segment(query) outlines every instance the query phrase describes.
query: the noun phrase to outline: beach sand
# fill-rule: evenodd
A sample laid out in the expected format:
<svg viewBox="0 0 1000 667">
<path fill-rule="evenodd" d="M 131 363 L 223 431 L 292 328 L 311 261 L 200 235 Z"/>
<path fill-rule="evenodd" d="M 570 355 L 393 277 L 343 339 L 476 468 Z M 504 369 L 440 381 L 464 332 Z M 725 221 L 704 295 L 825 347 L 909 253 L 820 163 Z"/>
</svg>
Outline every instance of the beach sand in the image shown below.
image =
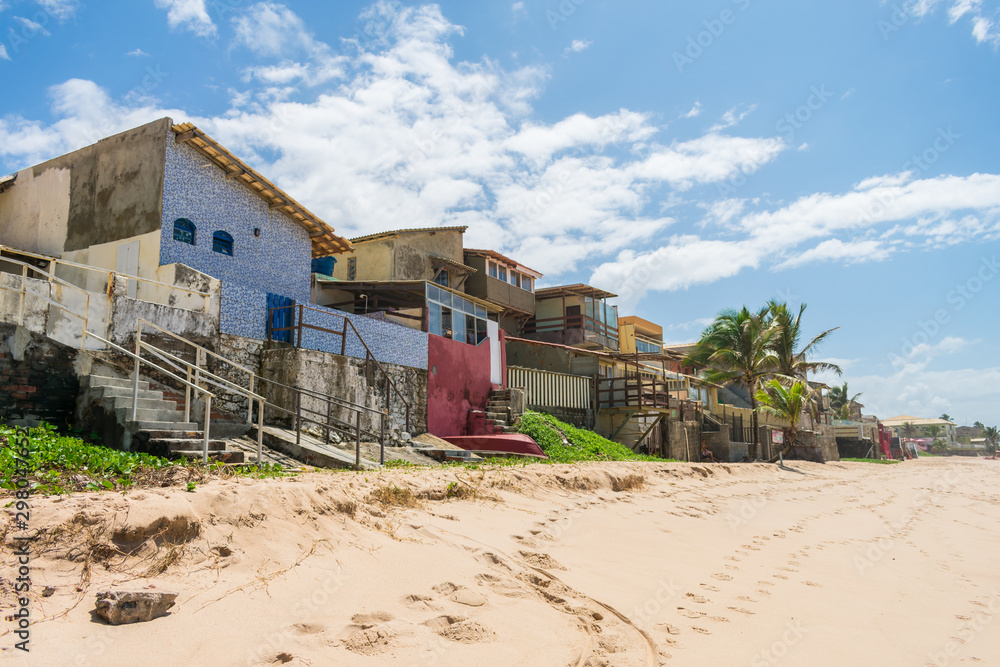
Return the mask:
<svg viewBox="0 0 1000 667">
<path fill-rule="evenodd" d="M 182 487 L 32 499 L 31 530 L 40 532 L 31 561 L 33 589 L 30 654 L 15 650 L 11 622 L 4 622 L 0 662 L 12 665 L 913 665 L 1000 664 L 1000 576 L 996 562 L 1000 531 L 1000 461 L 929 458 L 893 465 L 790 462 L 788 470 L 765 464 L 709 464 L 606 463 L 479 469 L 384 470 L 379 472 L 317 472 L 282 480 L 212 481 L 189 493 Z M 146 623 L 111 627 L 92 616 L 96 592 L 114 587 L 178 592 L 178 603 L 167 616 Z M 13 607 L 12 507 L 8 509 L 0 588 L 5 616 Z M 55 589 L 49 597 L 39 597 L 45 585 Z M 374 502 L 373 491 L 391 504 Z"/>
</svg>

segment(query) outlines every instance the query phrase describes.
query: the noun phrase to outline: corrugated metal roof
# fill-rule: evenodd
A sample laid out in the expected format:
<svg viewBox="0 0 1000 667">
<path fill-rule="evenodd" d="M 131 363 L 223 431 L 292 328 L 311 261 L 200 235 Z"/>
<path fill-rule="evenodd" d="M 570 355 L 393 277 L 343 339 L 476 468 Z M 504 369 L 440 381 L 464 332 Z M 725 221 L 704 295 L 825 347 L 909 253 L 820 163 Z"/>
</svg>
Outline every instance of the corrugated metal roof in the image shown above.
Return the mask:
<svg viewBox="0 0 1000 667">
<path fill-rule="evenodd" d="M 573 284 L 575 285 L 559 286 L 546 288 L 536 291 L 536 300 L 556 297 L 573 295 L 601 299 L 617 297 L 619 295 L 584 284 Z"/>
<path fill-rule="evenodd" d="M 351 239 L 351 243 L 359 243 L 409 233 L 420 233 L 446 231 L 458 231 L 464 234 L 468 227 L 466 226 L 454 226 L 452 227 L 418 228 L 414 228 L 386 231 L 372 234 Z"/>
<path fill-rule="evenodd" d="M 350 242 L 334 233 L 334 229 L 279 188 L 191 123 L 181 123 L 172 126 L 176 141 L 195 149 L 226 172 L 226 178 L 235 178 L 268 203 L 270 208 L 281 212 L 308 232 L 312 243 L 312 257 L 323 257 L 352 250 Z"/>
<path fill-rule="evenodd" d="M 487 249 L 475 249 L 467 248 L 463 251 L 468 254 L 483 256 L 489 257 L 517 267 L 522 270 L 532 273 L 534 277 L 538 278 L 543 277 L 543 274 L 504 255 L 496 251 Z"/>
</svg>

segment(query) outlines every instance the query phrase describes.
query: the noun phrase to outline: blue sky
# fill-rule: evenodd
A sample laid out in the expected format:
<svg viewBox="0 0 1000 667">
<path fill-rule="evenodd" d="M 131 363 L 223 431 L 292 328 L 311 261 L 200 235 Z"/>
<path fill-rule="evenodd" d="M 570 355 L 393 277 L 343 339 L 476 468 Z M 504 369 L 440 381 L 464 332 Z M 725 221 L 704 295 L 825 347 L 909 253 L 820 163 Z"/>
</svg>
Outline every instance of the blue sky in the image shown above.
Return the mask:
<svg viewBox="0 0 1000 667">
<path fill-rule="evenodd" d="M 935 416 L 947 411 L 961 423 L 1000 423 L 1000 243 L 1000 97 L 1000 3 L 995 0 L 845 0 L 836 4 L 748 0 L 603 2 L 599 0 L 409 3 L 282 3 L 239 0 L 137 0 L 132 3 L 0 0 L 0 171 L 11 172 L 163 116 L 195 122 L 348 236 L 398 227 L 468 224 L 467 245 L 498 249 L 547 274 L 543 285 L 585 281 L 621 294 L 620 310 L 660 322 L 671 342 L 691 341 L 720 309 L 778 298 L 807 305 L 810 330 L 840 327 L 820 354 L 843 364 L 850 387 L 873 414 Z"/>
</svg>

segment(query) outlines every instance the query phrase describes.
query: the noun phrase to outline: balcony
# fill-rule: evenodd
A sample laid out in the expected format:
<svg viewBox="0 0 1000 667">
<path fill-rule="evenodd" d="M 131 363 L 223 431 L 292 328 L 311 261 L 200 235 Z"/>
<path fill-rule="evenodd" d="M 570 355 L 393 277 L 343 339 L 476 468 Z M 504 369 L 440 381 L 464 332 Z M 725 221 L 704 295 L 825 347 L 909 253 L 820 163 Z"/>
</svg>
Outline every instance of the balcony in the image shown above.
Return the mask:
<svg viewBox="0 0 1000 667">
<path fill-rule="evenodd" d="M 537 319 L 531 319 L 524 325 L 523 334 L 527 337 L 538 340 L 572 346 L 591 348 L 602 348 L 617 351 L 619 347 L 618 332 L 616 328 L 588 316 L 579 314 L 570 314 L 560 317 Z"/>
</svg>

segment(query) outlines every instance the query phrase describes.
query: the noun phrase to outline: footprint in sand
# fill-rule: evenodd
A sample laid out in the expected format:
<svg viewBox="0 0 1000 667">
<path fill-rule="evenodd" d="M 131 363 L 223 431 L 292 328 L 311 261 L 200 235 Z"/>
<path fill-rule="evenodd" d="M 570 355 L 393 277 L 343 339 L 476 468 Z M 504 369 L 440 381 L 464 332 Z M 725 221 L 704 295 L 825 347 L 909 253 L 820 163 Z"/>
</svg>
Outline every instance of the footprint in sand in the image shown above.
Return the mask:
<svg viewBox="0 0 1000 667">
<path fill-rule="evenodd" d="M 693 593 L 687 593 L 685 597 L 692 601 L 700 604 L 704 604 L 710 602 L 709 600 L 701 596 L 697 595 Z"/>
<path fill-rule="evenodd" d="M 969 621 L 973 620 L 972 618 L 964 615 L 955 615 L 955 618 L 959 620 L 965 621 Z"/>
<path fill-rule="evenodd" d="M 764 589 L 758 589 L 757 592 L 761 594 L 766 596 L 770 596 L 771 594 L 770 592 Z"/>
<path fill-rule="evenodd" d="M 695 610 L 690 610 L 682 607 L 678 607 L 678 613 L 686 618 L 695 619 L 704 617 L 706 614 L 703 612 Z"/>
<path fill-rule="evenodd" d="M 733 577 L 731 575 L 723 573 L 718 573 L 711 575 L 714 579 L 722 581 L 732 581 Z"/>
<path fill-rule="evenodd" d="M 692 629 L 697 632 L 701 634 L 708 635 L 712 634 L 711 631 L 707 630 L 707 629 L 695 626 L 692 626 Z"/>
<path fill-rule="evenodd" d="M 712 592 L 718 592 L 721 590 L 720 589 L 712 585 L 703 583 L 699 585 L 706 590 Z"/>
<path fill-rule="evenodd" d="M 821 584 L 815 582 L 809 581 L 804 581 L 805 585 L 815 587 L 822 587 Z"/>
<path fill-rule="evenodd" d="M 720 616 L 709 616 L 708 619 L 717 622 L 725 622 L 727 623 L 731 621 L 728 618 Z"/>
<path fill-rule="evenodd" d="M 730 606 L 728 609 L 735 612 L 747 615 L 753 615 L 756 613 L 741 607 Z"/>
<path fill-rule="evenodd" d="M 788 577 L 785 576 L 780 574 L 774 574 L 773 577 L 776 578 L 784 580 L 788 580 Z"/>
<path fill-rule="evenodd" d="M 656 629 L 664 633 L 671 635 L 680 635 L 680 629 L 670 624 L 664 623 L 656 625 Z"/>
</svg>

